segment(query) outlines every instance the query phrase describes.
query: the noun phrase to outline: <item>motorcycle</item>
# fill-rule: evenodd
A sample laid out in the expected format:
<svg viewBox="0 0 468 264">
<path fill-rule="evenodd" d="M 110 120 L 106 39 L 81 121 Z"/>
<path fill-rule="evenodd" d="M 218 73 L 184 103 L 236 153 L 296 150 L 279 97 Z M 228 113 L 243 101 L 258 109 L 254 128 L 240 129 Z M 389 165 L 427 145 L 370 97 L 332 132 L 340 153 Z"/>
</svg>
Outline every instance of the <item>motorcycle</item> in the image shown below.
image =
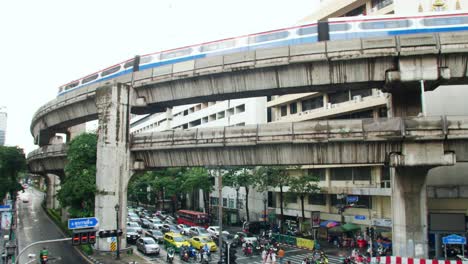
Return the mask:
<svg viewBox="0 0 468 264">
<path fill-rule="evenodd" d="M 171 247 L 167 252 L 166 262 L 169 263 L 173 263 L 175 252 Z"/>
<path fill-rule="evenodd" d="M 249 245 L 245 245 L 247 246 L 244 246 L 242 250 L 244 254 L 244 256 L 252 256 L 253 254 L 252 247 Z"/>
<path fill-rule="evenodd" d="M 208 252 L 204 251 L 201 255 L 201 261 L 199 262 L 204 263 L 208 264 L 210 262 L 211 258 L 210 254 Z"/>
<path fill-rule="evenodd" d="M 47 264 L 48 262 L 48 256 L 47 255 L 43 255 L 41 258 L 41 264 Z"/>
<path fill-rule="evenodd" d="M 189 251 L 188 249 L 181 249 L 181 254 L 180 256 L 182 261 L 187 262 L 189 262 L 190 258 Z"/>
</svg>

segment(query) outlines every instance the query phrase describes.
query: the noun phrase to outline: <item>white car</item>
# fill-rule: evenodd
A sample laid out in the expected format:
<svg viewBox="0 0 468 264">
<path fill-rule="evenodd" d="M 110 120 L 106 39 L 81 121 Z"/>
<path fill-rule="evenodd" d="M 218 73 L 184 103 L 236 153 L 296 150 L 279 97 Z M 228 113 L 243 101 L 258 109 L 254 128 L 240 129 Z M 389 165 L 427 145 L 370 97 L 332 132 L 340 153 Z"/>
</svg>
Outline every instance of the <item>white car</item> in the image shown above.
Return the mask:
<svg viewBox="0 0 468 264">
<path fill-rule="evenodd" d="M 207 230 L 211 235 L 215 236 L 219 236 L 219 228 L 220 230 L 219 226 L 209 226 L 207 229 Z M 229 235 L 229 232 L 224 230 L 223 229 L 222 233 L 228 235 Z"/>
</svg>

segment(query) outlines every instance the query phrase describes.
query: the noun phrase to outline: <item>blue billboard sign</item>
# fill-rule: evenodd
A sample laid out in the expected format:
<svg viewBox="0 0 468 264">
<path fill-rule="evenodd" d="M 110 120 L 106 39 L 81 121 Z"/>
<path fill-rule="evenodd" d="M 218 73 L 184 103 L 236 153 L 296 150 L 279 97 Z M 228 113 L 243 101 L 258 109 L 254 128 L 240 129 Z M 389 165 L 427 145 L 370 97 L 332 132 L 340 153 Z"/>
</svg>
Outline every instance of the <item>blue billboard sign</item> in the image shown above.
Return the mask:
<svg viewBox="0 0 468 264">
<path fill-rule="evenodd" d="M 354 203 L 358 202 L 359 198 L 358 196 L 347 196 L 346 199 L 347 203 Z"/>
<path fill-rule="evenodd" d="M 81 218 L 69 219 L 68 222 L 68 229 L 78 229 L 89 228 L 93 228 L 97 226 L 99 222 L 97 218 L 93 217 L 89 217 L 91 218 Z"/>
<path fill-rule="evenodd" d="M 442 238 L 443 244 L 466 244 L 466 239 L 465 237 L 453 234 Z"/>
</svg>

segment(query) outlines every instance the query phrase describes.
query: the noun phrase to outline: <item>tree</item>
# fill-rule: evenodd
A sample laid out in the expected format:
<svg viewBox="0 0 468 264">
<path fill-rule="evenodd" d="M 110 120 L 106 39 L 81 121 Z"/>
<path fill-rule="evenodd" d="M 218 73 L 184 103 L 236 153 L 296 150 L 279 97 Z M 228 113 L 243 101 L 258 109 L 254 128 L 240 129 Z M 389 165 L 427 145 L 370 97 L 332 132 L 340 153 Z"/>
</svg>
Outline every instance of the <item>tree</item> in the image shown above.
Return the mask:
<svg viewBox="0 0 468 264">
<path fill-rule="evenodd" d="M 209 210 L 209 193 L 214 190 L 213 186 L 213 182 L 209 173 L 206 168 L 200 167 L 196 167 L 194 168 L 190 168 L 185 171 L 185 178 L 181 188 L 187 192 L 193 192 L 198 190 L 202 190 L 203 194 L 203 198 L 204 206 L 205 210 Z"/>
<path fill-rule="evenodd" d="M 23 149 L 16 147 L 10 147 L 0 146 L 0 199 L 3 199 L 9 192 L 12 200 L 16 200 L 16 193 L 24 188 L 19 184 L 18 179 L 20 173 L 26 170 L 26 161 Z"/>
<path fill-rule="evenodd" d="M 314 176 L 310 174 L 307 173 L 297 177 L 291 177 L 289 184 L 290 189 L 289 190 L 290 192 L 297 193 L 301 201 L 302 222 L 305 218 L 304 205 L 304 200 L 306 196 L 307 195 L 320 193 L 320 187 L 318 187 L 318 184 L 320 180 L 319 177 Z"/>
<path fill-rule="evenodd" d="M 248 223 L 250 221 L 248 201 L 249 192 L 250 188 L 255 182 L 253 173 L 254 169 L 253 167 L 240 167 L 236 168 L 229 168 L 225 170 L 227 172 L 223 176 L 223 185 L 231 187 L 236 190 L 236 204 L 239 205 L 239 188 L 244 187 L 246 195 L 245 202 L 246 214 Z M 238 211 L 238 220 L 239 218 L 239 209 Z"/>
<path fill-rule="evenodd" d="M 262 192 L 266 191 L 270 188 L 274 188 L 279 187 L 280 191 L 280 226 L 281 232 L 283 232 L 284 220 L 284 196 L 283 187 L 288 186 L 290 180 L 290 176 L 286 166 L 266 166 L 264 167 L 260 167 L 255 170 L 255 185 L 256 189 Z"/>
<path fill-rule="evenodd" d="M 65 176 L 63 180 L 61 188 L 58 192 L 57 197 L 63 207 L 70 207 L 69 212 L 71 217 L 88 217 L 94 215 L 94 204 L 96 191 L 96 162 L 97 140 L 97 135 L 95 134 L 84 133 L 74 138 L 70 143 L 67 154 L 68 162 L 65 168 Z"/>
</svg>

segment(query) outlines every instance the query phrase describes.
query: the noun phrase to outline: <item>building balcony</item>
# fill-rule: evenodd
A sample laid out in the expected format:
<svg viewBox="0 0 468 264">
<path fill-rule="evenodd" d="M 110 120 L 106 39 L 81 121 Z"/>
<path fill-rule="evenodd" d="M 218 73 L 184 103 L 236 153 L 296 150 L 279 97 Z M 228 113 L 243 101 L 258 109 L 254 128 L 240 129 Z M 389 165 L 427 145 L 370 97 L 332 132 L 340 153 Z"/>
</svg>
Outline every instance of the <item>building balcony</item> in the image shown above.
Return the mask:
<svg viewBox="0 0 468 264">
<path fill-rule="evenodd" d="M 355 96 L 352 100 L 341 103 L 335 104 L 329 103 L 323 107 L 309 110 L 290 115 L 283 116 L 278 120 L 273 122 L 298 122 L 316 119 L 325 119 L 330 117 L 342 115 L 343 114 L 355 112 L 378 107 L 386 106 L 388 102 L 388 97 L 384 94 L 379 92 L 374 95 L 365 97 Z"/>
</svg>

